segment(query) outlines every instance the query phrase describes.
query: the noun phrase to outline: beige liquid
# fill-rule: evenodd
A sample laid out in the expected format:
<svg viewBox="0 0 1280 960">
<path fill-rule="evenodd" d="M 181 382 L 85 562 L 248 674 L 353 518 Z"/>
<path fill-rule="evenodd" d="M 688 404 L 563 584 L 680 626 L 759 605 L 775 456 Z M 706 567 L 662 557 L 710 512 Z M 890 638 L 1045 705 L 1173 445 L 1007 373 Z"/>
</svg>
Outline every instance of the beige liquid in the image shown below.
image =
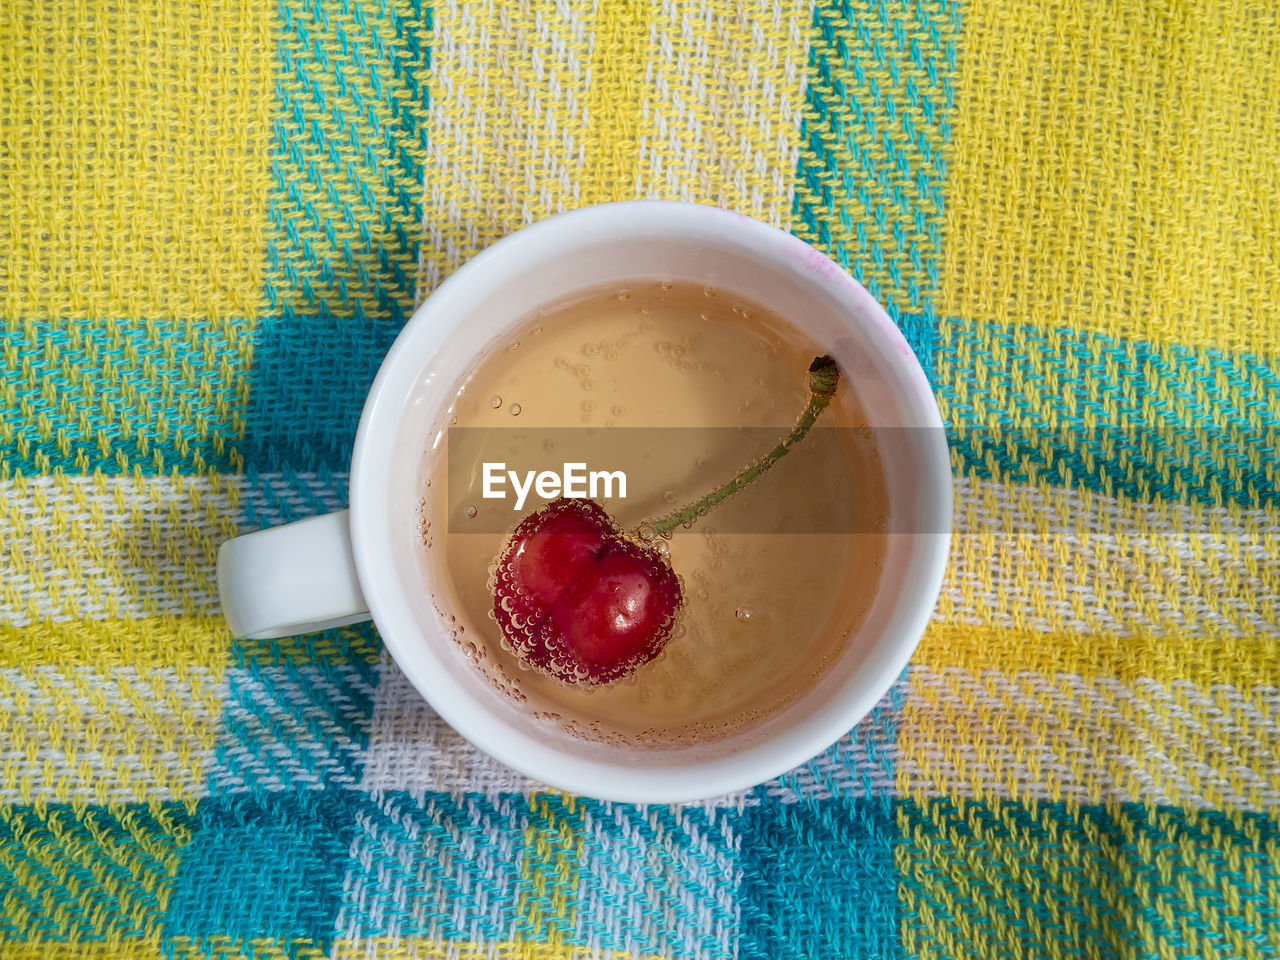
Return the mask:
<svg viewBox="0 0 1280 960">
<path fill-rule="evenodd" d="M 877 587 L 886 541 L 876 526 L 888 507 L 879 460 L 866 444 L 810 443 L 818 430 L 844 428 L 829 436 L 849 436 L 866 423 L 847 377 L 811 435 L 758 481 L 687 530 L 678 528 L 669 540 L 670 562 L 683 580 L 686 603 L 676 635 L 662 655 L 625 682 L 594 690 L 567 687 L 525 668 L 501 644 L 486 580 L 505 534 L 464 532 L 482 509 L 508 511 L 511 524 L 546 501 L 532 494 L 522 510 L 481 498 L 480 460 L 511 461 L 536 450 L 552 461 L 584 457 L 592 469 L 616 469 L 625 459 L 629 496 L 601 502 L 627 531 L 699 498 L 785 435 L 807 402 L 807 366 L 824 349 L 778 318 L 723 291 L 654 279 L 598 292 L 535 311 L 522 331 L 490 352 L 459 388 L 450 426 L 509 428 L 472 447 L 451 473 L 445 445 L 425 455 L 424 537 L 438 608 L 455 620 L 454 639 L 496 685 L 535 714 L 589 738 L 665 745 L 713 739 L 778 712 L 812 686 L 855 635 Z M 549 428 L 584 427 L 768 427 L 769 445 L 759 450 L 761 433 L 747 435 L 754 449 L 736 448 L 733 430 L 644 431 L 648 449 L 620 445 L 603 429 L 573 453 L 554 449 L 566 434 Z M 770 518 L 797 511 L 826 519 L 841 533 L 768 533 Z"/>
</svg>

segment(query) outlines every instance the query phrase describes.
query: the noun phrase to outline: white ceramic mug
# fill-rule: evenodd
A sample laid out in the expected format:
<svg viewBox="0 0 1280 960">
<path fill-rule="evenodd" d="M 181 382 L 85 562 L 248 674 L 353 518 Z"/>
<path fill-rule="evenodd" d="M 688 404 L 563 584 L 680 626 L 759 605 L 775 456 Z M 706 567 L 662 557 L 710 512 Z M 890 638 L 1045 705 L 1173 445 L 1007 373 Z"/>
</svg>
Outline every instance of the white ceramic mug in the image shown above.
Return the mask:
<svg viewBox="0 0 1280 960">
<path fill-rule="evenodd" d="M 365 403 L 351 464 L 350 510 L 246 535 L 222 544 L 217 562 L 220 593 L 229 627 L 239 636 L 267 639 L 373 619 L 387 648 L 409 680 L 446 722 L 485 753 L 534 779 L 569 792 L 628 802 L 677 802 L 722 795 L 775 777 L 828 748 L 868 713 L 900 674 L 919 641 L 937 599 L 949 550 L 952 488 L 947 449 L 938 408 L 917 358 L 881 306 L 845 272 L 805 242 L 751 218 L 707 206 L 639 200 L 578 209 L 521 229 L 475 257 L 444 282 L 414 314 L 386 356 Z M 922 428 L 919 442 L 897 446 L 884 465 L 895 527 L 912 532 L 891 535 L 878 592 L 856 638 L 807 693 L 778 714 L 723 740 L 677 748 L 627 747 L 588 742 L 535 719 L 495 689 L 457 647 L 424 589 L 416 522 L 422 452 L 442 435 L 460 376 L 527 316 L 532 306 L 564 299 L 578 291 L 645 277 L 692 280 L 735 292 L 784 317 L 825 348 L 868 389 L 858 392 L 869 421 L 876 427 Z"/>
</svg>

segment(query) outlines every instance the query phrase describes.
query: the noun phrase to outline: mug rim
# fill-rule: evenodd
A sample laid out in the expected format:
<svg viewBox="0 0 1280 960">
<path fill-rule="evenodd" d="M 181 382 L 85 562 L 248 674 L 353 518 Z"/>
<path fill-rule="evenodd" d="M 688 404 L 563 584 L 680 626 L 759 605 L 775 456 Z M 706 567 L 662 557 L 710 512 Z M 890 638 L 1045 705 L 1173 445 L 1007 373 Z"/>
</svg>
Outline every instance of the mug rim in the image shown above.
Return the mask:
<svg viewBox="0 0 1280 960">
<path fill-rule="evenodd" d="M 941 414 L 919 359 L 881 305 L 854 278 L 819 251 L 793 235 L 748 216 L 720 208 L 678 201 L 634 200 L 588 206 L 551 216 L 510 233 L 465 262 L 419 305 L 386 354 L 365 402 L 353 450 L 350 485 L 351 533 L 356 567 L 368 606 L 389 653 L 418 692 L 446 723 L 476 748 L 530 778 L 571 793 L 627 802 L 677 803 L 718 796 L 754 786 L 803 763 L 835 743 L 868 714 L 900 676 L 917 647 L 940 593 L 950 545 L 952 483 Z M 524 262 L 530 251 L 545 259 L 557 236 L 570 236 L 603 219 L 616 229 L 640 234 L 676 232 L 695 224 L 741 240 L 746 235 L 763 256 L 793 257 L 813 283 L 822 284 L 862 322 L 873 323 L 890 344 L 915 400 L 913 409 L 940 444 L 939 470 L 925 481 L 937 488 L 925 496 L 942 495 L 945 525 L 936 533 L 914 535 L 926 539 L 924 566 L 907 621 L 894 638 L 881 638 L 876 646 L 889 648 L 869 677 L 859 671 L 857 688 L 840 706 L 810 720 L 810 729 L 791 750 L 768 750 L 767 739 L 724 758 L 691 764 L 673 772 L 627 777 L 625 766 L 565 753 L 549 746 L 538 757 L 534 723 L 529 724 L 531 739 L 522 746 L 504 741 L 484 716 L 475 716 L 476 702 L 435 681 L 430 668 L 439 661 L 432 640 L 424 640 L 397 593 L 389 542 L 378 541 L 375 505 L 368 501 L 378 487 L 366 475 L 392 446 L 408 389 L 433 346 L 454 335 L 463 318 L 451 305 L 468 286 L 490 284 L 505 259 L 510 268 Z M 403 642 L 409 634 L 416 649 Z"/>
</svg>

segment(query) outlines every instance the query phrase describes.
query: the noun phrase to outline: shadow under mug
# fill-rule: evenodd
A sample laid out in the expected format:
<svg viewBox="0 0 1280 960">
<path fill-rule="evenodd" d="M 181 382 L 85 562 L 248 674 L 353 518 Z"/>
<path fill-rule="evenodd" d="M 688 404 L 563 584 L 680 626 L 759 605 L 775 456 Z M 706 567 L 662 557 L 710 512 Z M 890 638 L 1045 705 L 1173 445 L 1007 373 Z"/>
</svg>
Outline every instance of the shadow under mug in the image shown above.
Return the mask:
<svg viewBox="0 0 1280 960">
<path fill-rule="evenodd" d="M 271 639 L 373 619 L 396 665 L 443 719 L 476 747 L 525 775 L 564 791 L 618 801 L 672 803 L 723 795 L 773 778 L 830 747 L 870 711 L 900 675 L 926 627 L 940 590 L 950 543 L 952 489 L 947 447 L 937 404 L 917 358 L 882 307 L 842 269 L 803 241 L 751 218 L 712 207 L 674 202 L 634 201 L 581 208 L 526 227 L 496 243 L 456 271 L 417 310 L 386 355 L 364 406 L 351 464 L 350 509 L 235 538 L 219 547 L 218 578 L 224 614 L 237 636 Z M 458 648 L 424 587 L 416 518 L 423 453 L 442 436 L 460 377 L 526 319 L 532 306 L 564 300 L 581 291 L 646 277 L 706 283 L 748 299 L 786 319 L 830 352 L 845 371 L 857 370 L 860 401 L 873 428 L 918 428 L 920 439 L 883 460 L 891 511 L 903 533 L 889 534 L 881 579 L 867 616 L 844 650 L 807 692 L 776 714 L 718 740 L 672 747 L 626 746 L 588 741 L 538 719 L 496 689 Z"/>
</svg>

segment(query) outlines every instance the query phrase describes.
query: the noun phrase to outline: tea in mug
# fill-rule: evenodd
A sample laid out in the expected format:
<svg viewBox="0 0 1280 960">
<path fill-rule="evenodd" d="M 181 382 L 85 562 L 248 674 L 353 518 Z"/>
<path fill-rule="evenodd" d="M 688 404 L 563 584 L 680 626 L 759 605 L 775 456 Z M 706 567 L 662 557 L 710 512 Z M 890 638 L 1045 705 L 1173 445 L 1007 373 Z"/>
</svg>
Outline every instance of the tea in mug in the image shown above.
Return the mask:
<svg viewBox="0 0 1280 960">
<path fill-rule="evenodd" d="M 809 367 L 832 346 L 814 342 L 786 320 L 728 291 L 680 280 L 647 278 L 584 293 L 531 311 L 519 329 L 503 342 L 493 344 L 459 383 L 448 417 L 448 441 L 423 452 L 420 527 L 434 603 L 449 622 L 456 646 L 503 692 L 538 717 L 589 739 L 666 746 L 714 740 L 779 713 L 810 689 L 856 636 L 877 589 L 886 547 L 887 490 L 875 443 L 858 400 L 859 384 L 845 375 L 808 433 L 768 470 L 701 515 L 654 537 L 653 522 L 701 499 L 768 453 L 794 427 L 809 398 Z M 681 603 L 656 657 L 603 683 L 567 681 L 527 662 L 500 629 L 499 561 L 522 520 L 565 497 L 589 501 L 622 540 L 630 538 L 668 563 Z"/>
</svg>

